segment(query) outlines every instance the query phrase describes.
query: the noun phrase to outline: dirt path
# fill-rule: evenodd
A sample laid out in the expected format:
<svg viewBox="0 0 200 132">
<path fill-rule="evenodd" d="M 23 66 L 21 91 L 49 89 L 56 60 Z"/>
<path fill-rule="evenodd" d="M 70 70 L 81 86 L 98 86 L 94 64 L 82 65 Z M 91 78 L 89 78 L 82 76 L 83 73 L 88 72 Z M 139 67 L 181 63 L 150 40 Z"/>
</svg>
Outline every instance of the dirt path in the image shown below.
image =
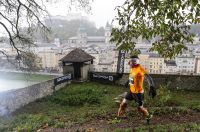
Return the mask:
<svg viewBox="0 0 200 132">
<path fill-rule="evenodd" d="M 132 128 L 140 126 L 144 126 L 144 119 L 141 118 L 143 117 L 136 116 L 132 117 L 120 118 L 120 122 L 117 122 L 119 123 L 113 121 L 115 117 L 114 118 L 114 114 L 113 114 L 106 117 L 98 118 L 90 121 L 83 124 L 76 124 L 69 128 L 63 129 L 48 128 L 42 131 L 49 132 L 65 132 L 88 131 L 102 131 L 107 130 L 111 131 L 117 128 Z M 189 123 L 191 122 L 196 123 L 200 123 L 200 112 L 196 112 L 192 111 L 187 114 L 175 115 L 168 115 L 154 116 L 151 122 L 152 125 L 161 124 L 178 123 L 176 124 L 183 123 Z"/>
</svg>

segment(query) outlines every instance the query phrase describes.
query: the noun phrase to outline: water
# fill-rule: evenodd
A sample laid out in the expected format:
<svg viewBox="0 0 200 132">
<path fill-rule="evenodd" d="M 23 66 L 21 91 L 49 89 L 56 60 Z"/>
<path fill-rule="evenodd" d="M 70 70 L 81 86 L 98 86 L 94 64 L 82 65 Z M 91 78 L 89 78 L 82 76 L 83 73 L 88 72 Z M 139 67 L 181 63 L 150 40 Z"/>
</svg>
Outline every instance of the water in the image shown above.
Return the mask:
<svg viewBox="0 0 200 132">
<path fill-rule="evenodd" d="M 39 82 L 34 82 L 23 80 L 25 81 L 21 80 L 9 80 L 0 78 L 0 92 L 9 90 L 14 89 L 15 89 L 23 88 L 37 83 Z"/>
</svg>

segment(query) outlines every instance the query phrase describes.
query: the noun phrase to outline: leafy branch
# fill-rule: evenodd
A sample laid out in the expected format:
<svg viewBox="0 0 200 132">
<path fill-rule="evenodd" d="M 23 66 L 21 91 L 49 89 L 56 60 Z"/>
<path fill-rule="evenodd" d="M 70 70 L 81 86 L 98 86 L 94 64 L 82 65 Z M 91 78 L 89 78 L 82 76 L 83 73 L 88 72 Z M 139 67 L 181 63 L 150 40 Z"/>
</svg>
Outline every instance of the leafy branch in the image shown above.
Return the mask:
<svg viewBox="0 0 200 132">
<path fill-rule="evenodd" d="M 183 50 L 187 49 L 185 43 L 193 43 L 193 39 L 194 35 L 189 32 L 191 24 L 196 24 L 200 22 L 200 5 L 198 0 L 133 0 L 135 1 L 126 0 L 123 5 L 116 8 L 118 14 L 114 20 L 118 23 L 118 27 L 113 28 L 111 41 L 117 44 L 118 48 L 126 50 L 128 52 L 132 52 L 136 50 L 135 48 L 136 40 L 140 37 L 149 41 L 155 40 L 152 43 L 152 47 L 149 51 L 156 51 L 164 57 L 172 58 L 179 54 L 181 54 Z"/>
</svg>

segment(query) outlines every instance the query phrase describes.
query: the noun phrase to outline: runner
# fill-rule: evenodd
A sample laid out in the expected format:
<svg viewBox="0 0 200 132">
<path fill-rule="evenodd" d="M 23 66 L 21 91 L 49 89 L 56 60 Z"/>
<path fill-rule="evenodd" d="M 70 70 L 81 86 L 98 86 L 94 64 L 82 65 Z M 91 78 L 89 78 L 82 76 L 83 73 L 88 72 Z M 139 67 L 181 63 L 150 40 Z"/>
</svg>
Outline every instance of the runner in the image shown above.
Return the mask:
<svg viewBox="0 0 200 132">
<path fill-rule="evenodd" d="M 131 68 L 129 76 L 129 84 L 130 90 L 126 93 L 125 97 L 122 101 L 118 110 L 117 116 L 119 117 L 124 115 L 125 111 L 125 110 L 127 106 L 128 101 L 136 100 L 135 101 L 138 106 L 138 111 L 142 113 L 146 119 L 146 123 L 149 124 L 152 117 L 152 115 L 150 115 L 147 109 L 143 106 L 144 100 L 144 92 L 143 85 L 144 77 L 147 77 L 148 82 L 150 86 L 149 94 L 153 99 L 156 95 L 156 92 L 152 78 L 147 73 L 143 67 L 139 64 L 139 60 L 138 56 L 131 56 L 129 63 L 129 64 Z"/>
</svg>

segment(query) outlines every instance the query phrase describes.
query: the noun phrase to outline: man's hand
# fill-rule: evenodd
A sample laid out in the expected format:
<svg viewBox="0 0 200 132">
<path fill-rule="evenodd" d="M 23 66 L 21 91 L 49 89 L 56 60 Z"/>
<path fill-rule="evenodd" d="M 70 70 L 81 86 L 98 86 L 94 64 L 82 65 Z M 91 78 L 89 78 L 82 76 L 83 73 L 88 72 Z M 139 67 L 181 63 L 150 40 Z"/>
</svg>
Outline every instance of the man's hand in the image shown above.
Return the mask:
<svg viewBox="0 0 200 132">
<path fill-rule="evenodd" d="M 125 84 L 126 89 L 127 88 L 130 88 L 129 83 L 129 79 Z"/>
<path fill-rule="evenodd" d="M 155 87 L 151 86 L 150 85 L 149 96 L 151 96 L 153 98 L 157 95 Z"/>
</svg>

